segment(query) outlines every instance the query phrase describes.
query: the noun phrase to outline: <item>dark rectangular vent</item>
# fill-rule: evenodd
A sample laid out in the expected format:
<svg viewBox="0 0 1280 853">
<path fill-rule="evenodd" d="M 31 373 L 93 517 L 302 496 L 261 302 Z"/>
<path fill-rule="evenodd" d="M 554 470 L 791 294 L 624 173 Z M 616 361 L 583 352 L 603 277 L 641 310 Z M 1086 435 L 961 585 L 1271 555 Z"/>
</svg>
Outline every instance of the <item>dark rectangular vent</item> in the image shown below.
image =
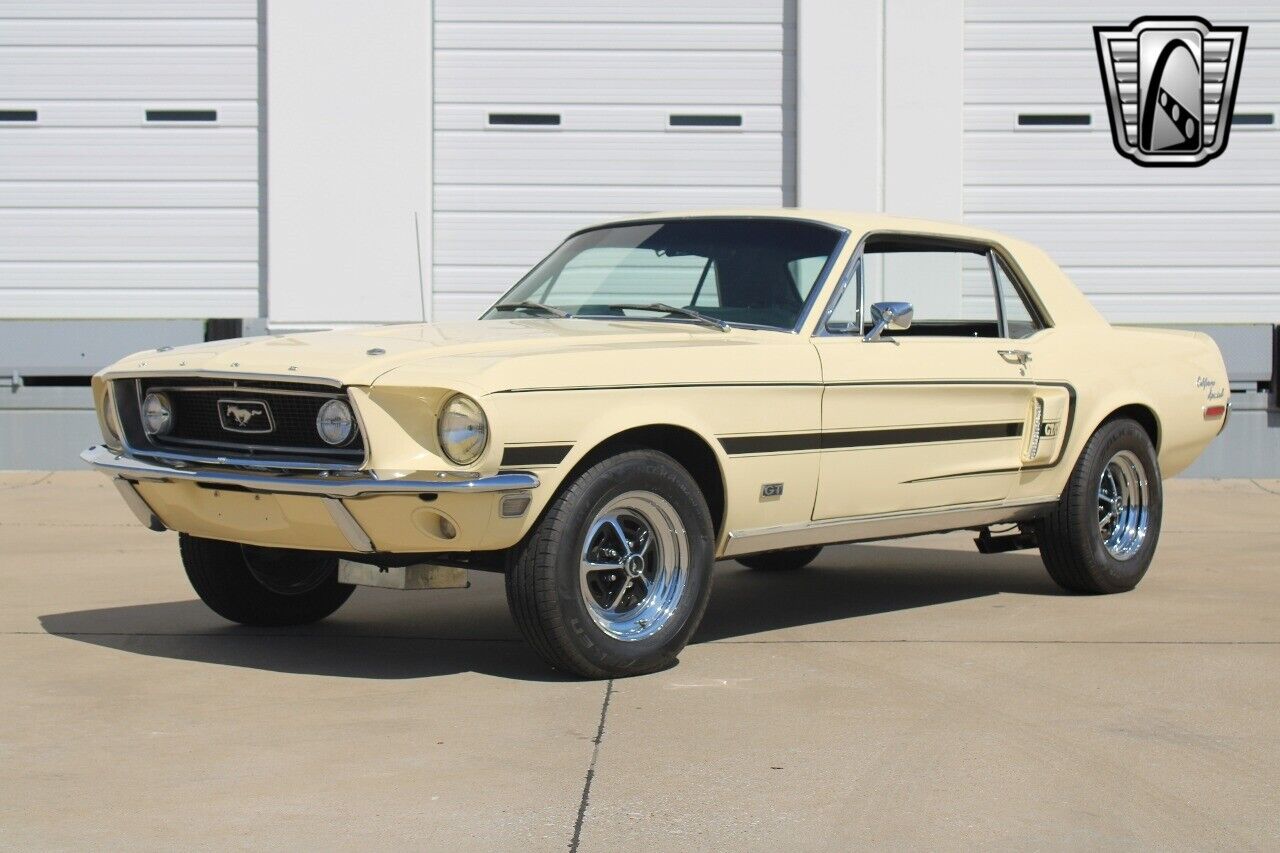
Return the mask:
<svg viewBox="0 0 1280 853">
<path fill-rule="evenodd" d="M 168 109 L 164 110 L 146 110 L 146 120 L 150 122 L 212 122 L 217 120 L 217 110 L 193 110 Z"/>
<path fill-rule="evenodd" d="M 1091 126 L 1091 114 L 1085 114 L 1018 114 L 1018 126 Z"/>
<path fill-rule="evenodd" d="M 669 118 L 669 126 L 678 127 L 742 127 L 742 115 L 711 115 L 689 114 L 671 114 Z"/>
<path fill-rule="evenodd" d="M 561 116 L 557 113 L 488 113 L 488 121 L 489 125 L 518 125 L 541 126 L 557 126 L 561 124 Z"/>
<path fill-rule="evenodd" d="M 70 375 L 51 375 L 49 376 L 22 376 L 22 384 L 27 387 L 90 387 L 92 376 Z"/>
<path fill-rule="evenodd" d="M 35 122 L 38 118 L 38 114 L 36 110 L 0 110 L 0 121 L 9 122 Z"/>
<path fill-rule="evenodd" d="M 1274 114 L 1270 113 L 1237 113 L 1233 115 L 1231 122 L 1232 126 L 1270 126 L 1274 124 Z"/>
</svg>

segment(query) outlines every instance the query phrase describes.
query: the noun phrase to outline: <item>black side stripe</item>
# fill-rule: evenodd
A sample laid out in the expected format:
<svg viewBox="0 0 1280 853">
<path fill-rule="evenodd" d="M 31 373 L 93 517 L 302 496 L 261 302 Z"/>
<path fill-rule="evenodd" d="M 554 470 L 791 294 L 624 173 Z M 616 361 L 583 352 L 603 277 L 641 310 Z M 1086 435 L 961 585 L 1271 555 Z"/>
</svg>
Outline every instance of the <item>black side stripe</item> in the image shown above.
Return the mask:
<svg viewBox="0 0 1280 853">
<path fill-rule="evenodd" d="M 562 445 L 533 445 L 504 448 L 500 465 L 509 466 L 555 465 L 562 461 L 573 447 L 570 443 Z"/>
<path fill-rule="evenodd" d="M 727 454 L 733 455 L 753 453 L 784 452 L 821 449 L 823 436 L 819 433 L 806 433 L 796 434 L 726 437 L 718 439 Z"/>
<path fill-rule="evenodd" d="M 1022 435 L 1024 425 L 1021 421 L 1004 423 L 910 427 L 884 429 L 814 433 L 727 437 L 719 439 L 726 453 L 733 455 L 823 449 L 840 449 L 1017 437 Z"/>
</svg>

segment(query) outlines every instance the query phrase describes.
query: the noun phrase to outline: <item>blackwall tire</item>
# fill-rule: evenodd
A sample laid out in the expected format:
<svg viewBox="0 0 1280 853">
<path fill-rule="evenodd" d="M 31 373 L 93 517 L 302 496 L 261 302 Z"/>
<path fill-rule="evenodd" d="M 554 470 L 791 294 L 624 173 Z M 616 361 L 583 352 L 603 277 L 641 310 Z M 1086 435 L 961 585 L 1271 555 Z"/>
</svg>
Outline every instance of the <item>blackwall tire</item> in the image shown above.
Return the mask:
<svg viewBox="0 0 1280 853">
<path fill-rule="evenodd" d="M 673 664 L 701 621 L 710 593 L 715 535 L 706 502 L 695 481 L 673 458 L 654 450 L 625 451 L 591 466 L 557 495 L 526 539 L 513 551 L 506 574 L 507 603 L 522 634 L 544 661 L 559 671 L 587 678 L 606 678 L 636 675 L 660 670 Z"/>
<path fill-rule="evenodd" d="M 811 564 L 820 554 L 823 550 L 821 546 L 800 548 L 769 552 L 736 558 L 738 562 L 753 570 L 773 572 L 778 571 L 791 571 L 804 568 Z"/>
<path fill-rule="evenodd" d="M 354 586 L 338 582 L 336 557 L 304 551 L 261 548 L 180 534 L 180 551 L 184 567 L 192 586 L 202 601 L 217 614 L 230 621 L 253 626 L 289 626 L 309 624 L 329 616 L 342 606 L 354 591 Z"/>
<path fill-rule="evenodd" d="M 1156 451 L 1146 431 L 1137 423 L 1127 418 L 1105 422 L 1088 441 L 1055 510 L 1037 523 L 1037 537 L 1043 561 L 1052 579 L 1066 591 L 1085 594 L 1119 593 L 1133 589 L 1144 576 L 1155 553 L 1162 522 L 1163 492 Z"/>
</svg>

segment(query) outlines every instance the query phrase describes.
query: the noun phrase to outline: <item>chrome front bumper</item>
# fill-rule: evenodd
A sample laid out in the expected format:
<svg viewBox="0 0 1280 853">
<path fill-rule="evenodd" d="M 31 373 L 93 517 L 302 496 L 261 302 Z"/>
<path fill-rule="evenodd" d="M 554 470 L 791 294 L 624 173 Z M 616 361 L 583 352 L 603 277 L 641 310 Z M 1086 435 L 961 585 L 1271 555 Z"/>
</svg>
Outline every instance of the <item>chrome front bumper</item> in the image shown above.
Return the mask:
<svg viewBox="0 0 1280 853">
<path fill-rule="evenodd" d="M 398 476 L 372 471 L 301 474 L 285 471 L 168 465 L 127 456 L 104 446 L 93 446 L 81 453 L 82 460 L 103 473 L 128 480 L 189 481 L 218 486 L 228 486 L 263 492 L 343 498 L 388 494 L 456 493 L 485 493 L 530 490 L 540 485 L 539 477 L 531 473 L 509 473 L 486 476 L 470 476 L 447 472 L 430 473 L 420 472 Z"/>
<path fill-rule="evenodd" d="M 344 503 L 344 499 L 379 495 L 449 493 L 477 494 L 531 490 L 539 485 L 539 478 L 531 473 L 511 473 L 486 476 L 469 476 L 452 472 L 420 472 L 398 476 L 373 471 L 301 473 L 268 469 L 254 470 L 241 467 L 198 467 L 182 462 L 168 464 L 131 457 L 103 446 L 93 446 L 84 451 L 80 457 L 92 467 L 110 476 L 127 504 L 143 525 L 159 533 L 167 527 L 135 486 L 140 482 L 168 482 L 185 481 L 217 487 L 230 487 L 265 493 L 311 496 L 321 499 L 334 525 L 354 552 L 371 553 L 379 549 Z"/>
</svg>

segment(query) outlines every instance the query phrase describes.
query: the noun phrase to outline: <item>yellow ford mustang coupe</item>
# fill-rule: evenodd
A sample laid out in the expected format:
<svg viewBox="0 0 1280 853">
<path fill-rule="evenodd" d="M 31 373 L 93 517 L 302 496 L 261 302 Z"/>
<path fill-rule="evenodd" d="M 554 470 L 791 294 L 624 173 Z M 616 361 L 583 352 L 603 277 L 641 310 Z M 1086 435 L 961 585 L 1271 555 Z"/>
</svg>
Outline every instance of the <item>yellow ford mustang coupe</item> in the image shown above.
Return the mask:
<svg viewBox="0 0 1280 853">
<path fill-rule="evenodd" d="M 467 570 L 502 571 L 513 618 L 536 651 L 556 669 L 591 678 L 643 673 L 670 665 L 695 631 L 710 595 L 713 561 L 728 557 L 762 570 L 802 569 L 824 545 L 968 528 L 983 552 L 1038 547 L 1051 577 L 1070 592 L 1109 593 L 1133 589 L 1151 563 L 1162 521 L 1162 478 L 1184 469 L 1221 430 L 1227 415 L 1225 366 L 1213 341 L 1197 333 L 1112 328 L 1041 250 L 985 230 L 923 221 L 796 210 L 658 215 L 601 225 L 573 234 L 476 321 L 396 326 L 229 341 L 137 353 L 93 379 L 104 444 L 85 451 L 84 460 L 110 476 L 143 524 L 179 532 L 182 559 L 194 589 L 213 610 L 235 623 L 301 625 L 332 615 L 360 584 L 412 589 L 465 585 Z"/>
</svg>

